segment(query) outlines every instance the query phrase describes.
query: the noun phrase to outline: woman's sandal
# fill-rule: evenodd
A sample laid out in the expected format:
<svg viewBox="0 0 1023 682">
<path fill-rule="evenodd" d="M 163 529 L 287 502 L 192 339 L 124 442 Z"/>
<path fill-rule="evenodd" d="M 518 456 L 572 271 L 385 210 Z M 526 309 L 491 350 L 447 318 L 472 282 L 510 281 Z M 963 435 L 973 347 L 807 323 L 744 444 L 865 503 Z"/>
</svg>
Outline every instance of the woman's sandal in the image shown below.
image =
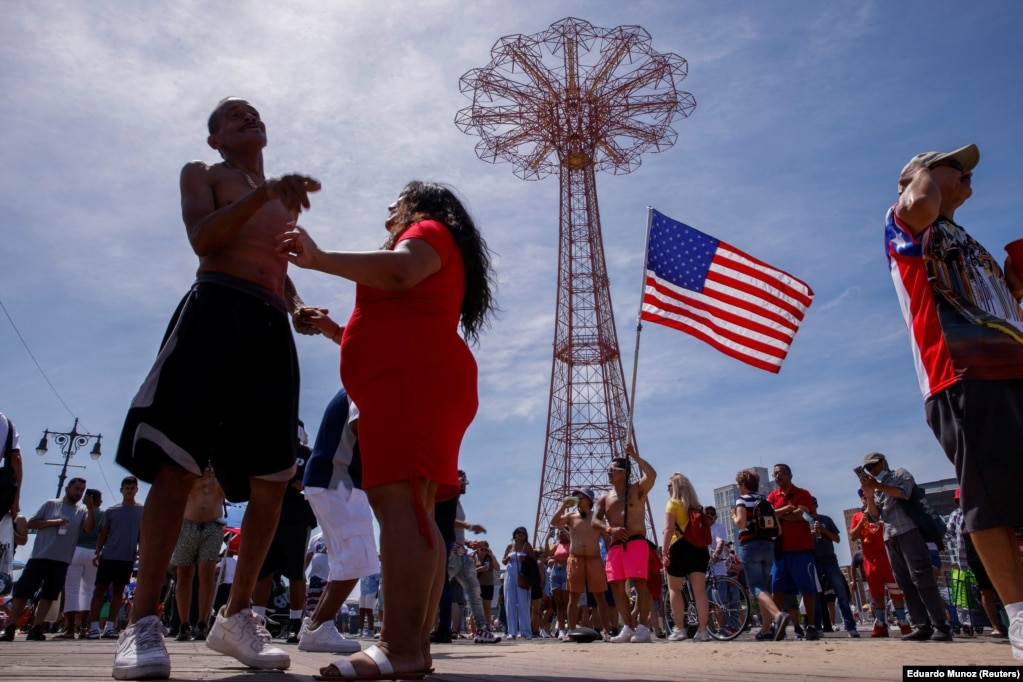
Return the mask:
<svg viewBox="0 0 1023 682">
<path fill-rule="evenodd" d="M 377 665 L 378 674 L 359 674 L 348 658 L 342 658 L 321 670 L 321 673 L 331 667 L 337 671 L 337 675 L 314 675 L 313 680 L 340 681 L 353 682 L 357 681 L 386 680 L 419 680 L 425 678 L 429 671 L 419 671 L 400 673 L 395 673 L 385 651 L 374 645 L 362 651 Z"/>
</svg>

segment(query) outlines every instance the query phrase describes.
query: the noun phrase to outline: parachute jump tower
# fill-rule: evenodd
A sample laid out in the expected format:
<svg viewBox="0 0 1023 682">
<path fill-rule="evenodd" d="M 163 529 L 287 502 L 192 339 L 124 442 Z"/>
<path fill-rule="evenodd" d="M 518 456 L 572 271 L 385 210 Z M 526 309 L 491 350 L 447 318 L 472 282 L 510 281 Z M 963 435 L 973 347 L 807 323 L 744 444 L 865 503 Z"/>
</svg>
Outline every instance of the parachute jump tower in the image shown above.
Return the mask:
<svg viewBox="0 0 1023 682">
<path fill-rule="evenodd" d="M 565 18 L 536 35 L 510 35 L 496 41 L 488 66 L 470 70 L 460 78 L 460 89 L 473 103 L 459 111 L 454 122 L 463 132 L 481 137 L 475 148 L 481 160 L 512 162 L 516 176 L 529 181 L 557 173 L 560 185 L 558 283 L 547 431 L 534 537 L 541 541 L 565 495 L 574 488 L 592 488 L 598 493 L 609 489 L 607 467 L 614 457 L 624 457 L 627 432 L 629 405 L 612 307 L 602 239 L 595 178 L 598 170 L 624 175 L 640 166 L 642 152 L 660 152 L 672 147 L 678 136 L 671 126 L 675 117 L 688 117 L 696 106 L 695 98 L 678 88 L 687 73 L 687 62 L 678 55 L 653 51 L 649 33 L 638 25 L 603 29 L 576 18 Z"/>
</svg>

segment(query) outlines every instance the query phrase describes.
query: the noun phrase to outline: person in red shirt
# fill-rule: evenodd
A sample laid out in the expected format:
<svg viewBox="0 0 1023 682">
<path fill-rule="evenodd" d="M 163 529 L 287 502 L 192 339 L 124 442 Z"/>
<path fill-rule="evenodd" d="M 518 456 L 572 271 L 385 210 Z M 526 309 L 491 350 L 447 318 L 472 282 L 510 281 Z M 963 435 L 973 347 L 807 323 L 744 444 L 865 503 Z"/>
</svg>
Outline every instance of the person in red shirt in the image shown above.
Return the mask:
<svg viewBox="0 0 1023 682">
<path fill-rule="evenodd" d="M 869 520 L 863 510 L 852 515 L 849 531 L 851 537 L 859 536 L 863 557 L 863 571 L 870 593 L 875 621 L 870 637 L 889 637 L 886 619 L 886 602 L 885 591 L 886 587 L 894 605 L 902 634 L 907 634 L 912 630 L 905 620 L 903 595 L 896 582 L 888 557 L 883 538 L 883 522 L 874 523 Z M 863 504 L 864 493 L 861 488 L 858 492 Z"/>
<path fill-rule="evenodd" d="M 785 593 L 801 593 L 807 614 L 814 614 L 816 595 L 820 591 L 814 555 L 814 543 L 808 519 L 816 510 L 811 493 L 792 484 L 792 472 L 787 464 L 776 464 L 773 470 L 773 476 L 779 487 L 768 495 L 768 501 L 772 504 L 781 523 L 780 552 L 776 557 L 772 570 L 772 584 L 773 600 L 779 609 L 783 609 Z M 819 640 L 820 635 L 812 623 L 806 625 L 806 640 Z"/>
</svg>

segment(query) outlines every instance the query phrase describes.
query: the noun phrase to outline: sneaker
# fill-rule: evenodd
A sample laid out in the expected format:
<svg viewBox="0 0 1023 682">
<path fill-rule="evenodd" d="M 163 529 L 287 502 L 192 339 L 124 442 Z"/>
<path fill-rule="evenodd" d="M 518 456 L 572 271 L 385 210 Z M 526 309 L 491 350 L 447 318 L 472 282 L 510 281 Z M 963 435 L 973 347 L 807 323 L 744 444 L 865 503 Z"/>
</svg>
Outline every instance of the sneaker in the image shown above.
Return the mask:
<svg viewBox="0 0 1023 682">
<path fill-rule="evenodd" d="M 913 629 L 908 622 L 904 621 L 899 621 L 898 626 L 902 635 L 908 635 L 912 633 Z"/>
<path fill-rule="evenodd" d="M 1009 622 L 1008 637 L 1011 644 L 1014 658 L 1018 660 L 1023 660 L 1023 613 L 1017 615 Z"/>
<path fill-rule="evenodd" d="M 756 632 L 754 637 L 756 641 L 762 641 L 784 639 L 784 634 L 782 634 L 781 638 L 776 637 L 776 630 L 773 626 L 767 631 L 760 631 Z"/>
<path fill-rule="evenodd" d="M 501 637 L 495 636 L 488 628 L 478 632 L 474 638 L 474 643 L 482 643 L 486 644 L 491 643 L 497 643 L 501 641 Z"/>
<path fill-rule="evenodd" d="M 26 636 L 26 641 L 46 641 L 47 637 L 43 632 L 42 626 L 41 625 L 35 626 L 30 629 L 29 630 Z"/>
<path fill-rule="evenodd" d="M 610 641 L 614 643 L 621 643 L 630 642 L 636 633 L 632 628 L 627 625 L 624 625 L 618 635 L 611 637 Z"/>
<path fill-rule="evenodd" d="M 16 625 L 12 623 L 7 626 L 4 630 L 2 635 L 0 635 L 0 641 L 13 641 L 15 636 L 16 629 Z"/>
<path fill-rule="evenodd" d="M 302 625 L 302 619 L 290 619 L 287 632 L 286 643 L 293 644 L 299 644 L 299 637 Z"/>
<path fill-rule="evenodd" d="M 628 640 L 634 643 L 648 643 L 652 642 L 650 630 L 645 626 L 641 624 L 636 627 L 635 634 Z"/>
<path fill-rule="evenodd" d="M 678 628 L 673 628 L 671 632 L 667 638 L 670 641 L 682 641 L 687 639 L 688 635 L 687 630 Z"/>
<path fill-rule="evenodd" d="M 89 640 L 97 640 L 101 638 L 101 632 L 97 629 L 90 629 L 87 634 L 85 638 Z"/>
<path fill-rule="evenodd" d="M 934 630 L 929 639 L 930 641 L 945 642 L 949 642 L 953 641 L 953 638 L 951 628 L 947 625 L 935 627 Z"/>
<path fill-rule="evenodd" d="M 774 619 L 773 626 L 773 640 L 778 641 L 785 639 L 785 632 L 790 619 L 789 615 L 783 611 Z"/>
<path fill-rule="evenodd" d="M 175 641 L 182 642 L 191 640 L 191 631 L 190 627 L 186 624 L 182 624 L 179 629 L 178 634 L 174 637 Z"/>
<path fill-rule="evenodd" d="M 208 633 L 207 625 L 204 623 L 200 623 L 195 626 L 192 632 L 192 636 L 194 641 L 205 641 L 207 637 Z"/>
<path fill-rule="evenodd" d="M 171 668 L 169 655 L 165 646 L 161 624 L 156 614 L 141 619 L 124 630 L 118 640 L 112 674 L 113 678 L 121 680 L 162 679 L 169 677 Z"/>
<path fill-rule="evenodd" d="M 860 638 L 860 634 L 857 630 L 853 629 L 847 631 L 849 639 L 850 638 Z"/>
<path fill-rule="evenodd" d="M 875 622 L 872 630 L 870 634 L 870 638 L 889 638 L 889 631 L 887 625 L 884 623 L 879 622 Z"/>
<path fill-rule="evenodd" d="M 104 631 L 101 636 L 102 639 L 118 639 L 120 635 L 119 631 L 115 629 L 110 629 Z"/>
<path fill-rule="evenodd" d="M 450 632 L 445 633 L 438 631 L 436 631 L 430 634 L 430 643 L 442 643 L 449 644 L 452 642 L 452 638 Z"/>
<path fill-rule="evenodd" d="M 351 654 L 361 650 L 361 645 L 355 641 L 344 637 L 338 630 L 333 621 L 326 621 L 322 623 L 315 629 L 309 629 L 310 619 L 306 618 L 302 622 L 298 635 L 298 649 L 307 652 L 326 652 L 340 654 Z"/>
<path fill-rule="evenodd" d="M 712 637 L 707 629 L 699 631 L 693 636 L 692 641 L 695 642 L 706 642 L 711 641 Z"/>
<path fill-rule="evenodd" d="M 539 632 L 539 637 L 542 639 L 546 639 L 550 638 L 550 635 L 545 628 L 541 628 Z"/>
<path fill-rule="evenodd" d="M 206 645 L 213 650 L 233 657 L 250 667 L 262 669 L 287 669 L 290 665 L 290 658 L 287 653 L 271 645 L 272 637 L 265 627 L 265 619 L 248 609 L 244 609 L 230 616 L 226 616 L 225 607 L 221 607 L 207 636 Z"/>
<path fill-rule="evenodd" d="M 808 625 L 805 629 L 805 637 L 806 641 L 818 641 L 821 637 L 820 633 L 814 625 Z"/>
</svg>

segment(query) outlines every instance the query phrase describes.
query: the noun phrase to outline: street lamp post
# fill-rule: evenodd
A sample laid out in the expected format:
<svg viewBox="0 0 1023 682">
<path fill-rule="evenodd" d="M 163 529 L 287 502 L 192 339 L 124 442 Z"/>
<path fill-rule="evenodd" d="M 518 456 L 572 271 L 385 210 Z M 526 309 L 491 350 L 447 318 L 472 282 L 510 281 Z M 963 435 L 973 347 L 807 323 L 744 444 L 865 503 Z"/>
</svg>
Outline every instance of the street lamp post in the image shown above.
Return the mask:
<svg viewBox="0 0 1023 682">
<path fill-rule="evenodd" d="M 79 449 L 87 444 L 90 439 L 96 439 L 95 445 L 90 453 L 92 459 L 97 460 L 101 457 L 100 443 L 102 436 L 78 432 L 77 428 L 79 421 L 76 416 L 74 425 L 71 432 L 52 432 L 44 429 L 44 434 L 36 450 L 38 456 L 45 456 L 47 452 L 47 438 L 52 435 L 55 442 L 60 448 L 64 460 L 60 473 L 56 497 L 60 498 L 67 475 L 67 470 L 69 466 L 77 468 L 86 468 L 82 465 L 69 465 L 69 460 L 76 454 Z M 46 463 L 47 465 L 62 466 L 54 463 Z"/>
</svg>

